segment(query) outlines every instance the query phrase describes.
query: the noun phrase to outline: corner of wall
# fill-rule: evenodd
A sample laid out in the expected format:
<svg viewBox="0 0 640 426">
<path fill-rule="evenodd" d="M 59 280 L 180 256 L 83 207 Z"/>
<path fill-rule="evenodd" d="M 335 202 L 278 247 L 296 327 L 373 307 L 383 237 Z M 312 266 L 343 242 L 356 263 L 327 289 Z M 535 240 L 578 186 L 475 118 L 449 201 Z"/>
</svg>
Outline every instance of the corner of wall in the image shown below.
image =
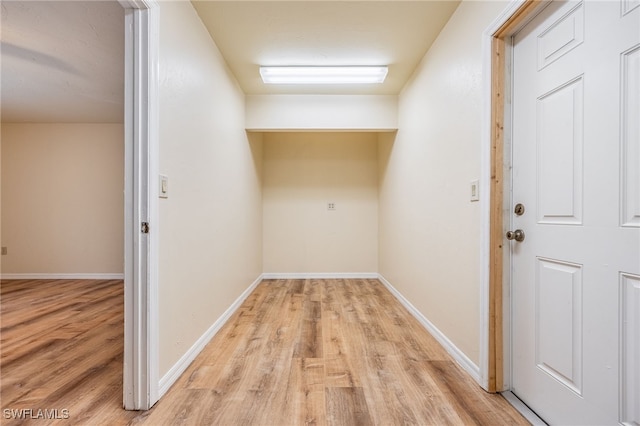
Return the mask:
<svg viewBox="0 0 640 426">
<path fill-rule="evenodd" d="M 160 349 L 159 374 L 176 371 L 211 328 L 234 301 L 262 271 L 261 239 L 262 235 L 262 184 L 262 135 L 245 132 L 245 96 L 194 8 L 188 1 L 160 1 L 159 117 L 170 117 L 159 122 L 159 157 L 161 172 L 170 178 L 170 198 L 159 200 L 160 227 L 158 284 Z"/>
<path fill-rule="evenodd" d="M 480 232 L 481 214 L 480 203 L 471 202 L 469 195 L 470 182 L 479 178 L 481 172 L 482 98 L 482 34 L 508 2 L 484 2 L 462 1 L 401 92 L 399 103 L 398 131 L 392 143 L 379 139 L 379 214 L 380 218 L 379 271 L 396 286 L 398 290 L 474 364 L 480 360 L 480 324 L 482 320 L 480 311 L 481 271 Z M 442 300 L 452 301 L 456 309 L 443 304 Z"/>
</svg>

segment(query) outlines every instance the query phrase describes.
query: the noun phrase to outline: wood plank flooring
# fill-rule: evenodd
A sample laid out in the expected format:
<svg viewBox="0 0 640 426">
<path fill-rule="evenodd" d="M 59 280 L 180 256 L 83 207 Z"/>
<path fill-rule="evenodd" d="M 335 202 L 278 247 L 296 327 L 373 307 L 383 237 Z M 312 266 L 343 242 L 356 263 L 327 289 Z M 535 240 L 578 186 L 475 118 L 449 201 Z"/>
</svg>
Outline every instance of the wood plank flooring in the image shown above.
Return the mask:
<svg viewBox="0 0 640 426">
<path fill-rule="evenodd" d="M 78 289 L 66 302 L 59 283 L 53 283 L 53 293 L 31 290 L 34 306 L 18 308 L 18 293 L 30 291 L 13 282 L 2 283 L 2 408 L 68 408 L 70 419 L 58 421 L 63 424 L 230 425 L 358 425 L 529 424 L 501 396 L 486 393 L 454 363 L 442 348 L 377 280 L 264 280 L 156 406 L 147 412 L 126 412 L 121 409 L 122 339 L 122 287 L 104 282 L 92 291 Z M 89 295 L 105 300 L 119 298 L 110 311 L 100 308 L 88 313 L 83 307 Z M 48 424 L 41 420 L 32 424 Z"/>
<path fill-rule="evenodd" d="M 52 422 L 41 419 L 21 421 L 12 418 L 11 410 L 16 410 L 25 417 L 45 416 L 62 418 L 69 417 L 64 423 L 86 424 L 109 423 L 107 416 L 101 419 L 100 415 L 110 416 L 114 413 L 123 420 L 135 417 L 138 413 L 128 413 L 122 409 L 122 376 L 124 332 L 123 327 L 124 292 L 122 280 L 10 280 L 0 282 L 0 398 L 2 411 L 0 421 L 3 425 L 22 424 L 47 424 Z"/>
<path fill-rule="evenodd" d="M 285 425 L 356 425 L 529 424 L 500 396 L 486 393 L 454 363 L 441 347 L 377 280 L 264 280 L 157 406 L 138 420 L 158 424 Z"/>
</svg>

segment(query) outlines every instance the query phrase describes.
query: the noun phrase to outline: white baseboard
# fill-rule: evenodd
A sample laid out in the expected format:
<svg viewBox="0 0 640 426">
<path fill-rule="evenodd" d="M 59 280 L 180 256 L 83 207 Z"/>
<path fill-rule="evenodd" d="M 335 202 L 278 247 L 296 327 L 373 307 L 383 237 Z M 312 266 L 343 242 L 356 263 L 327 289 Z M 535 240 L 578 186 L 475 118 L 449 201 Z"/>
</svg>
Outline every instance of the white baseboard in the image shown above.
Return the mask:
<svg viewBox="0 0 640 426">
<path fill-rule="evenodd" d="M 5 273 L 0 275 L 0 279 L 11 280 L 23 280 L 27 279 L 32 280 L 52 280 L 63 279 L 67 280 L 71 279 L 96 280 L 124 280 L 124 273 L 72 273 L 68 274 L 58 273 Z"/>
<path fill-rule="evenodd" d="M 265 273 L 261 276 L 265 279 L 377 279 L 379 275 L 376 273 Z"/>
<path fill-rule="evenodd" d="M 159 381 L 159 398 L 163 396 L 183 373 L 209 342 L 241 305 L 245 300 L 263 279 L 263 275 L 260 275 L 233 303 L 214 323 L 170 369 Z"/>
<path fill-rule="evenodd" d="M 456 346 L 432 323 L 416 308 L 396 289 L 379 273 L 378 278 L 383 284 L 401 303 L 445 349 L 464 370 L 471 375 L 474 380 L 480 384 L 481 379 L 479 367 L 474 363 Z"/>
</svg>

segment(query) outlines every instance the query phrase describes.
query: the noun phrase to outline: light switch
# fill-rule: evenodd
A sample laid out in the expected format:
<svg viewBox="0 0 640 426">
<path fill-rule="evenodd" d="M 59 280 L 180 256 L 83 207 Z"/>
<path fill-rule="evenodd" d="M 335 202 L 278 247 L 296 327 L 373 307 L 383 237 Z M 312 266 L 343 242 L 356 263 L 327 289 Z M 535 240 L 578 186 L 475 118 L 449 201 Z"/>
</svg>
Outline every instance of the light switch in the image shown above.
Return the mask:
<svg viewBox="0 0 640 426">
<path fill-rule="evenodd" d="M 475 180 L 471 182 L 470 189 L 470 201 L 479 201 L 479 180 Z"/>
<path fill-rule="evenodd" d="M 168 176 L 164 175 L 159 175 L 159 197 L 162 198 L 168 198 Z"/>
</svg>

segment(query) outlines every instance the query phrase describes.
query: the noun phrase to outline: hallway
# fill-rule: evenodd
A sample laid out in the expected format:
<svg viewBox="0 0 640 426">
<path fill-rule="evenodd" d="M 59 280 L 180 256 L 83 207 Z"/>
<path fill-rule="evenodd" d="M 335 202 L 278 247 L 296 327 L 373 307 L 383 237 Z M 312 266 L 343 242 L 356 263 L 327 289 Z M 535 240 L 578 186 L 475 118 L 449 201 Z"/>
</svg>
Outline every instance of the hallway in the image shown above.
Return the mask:
<svg viewBox="0 0 640 426">
<path fill-rule="evenodd" d="M 451 360 L 444 350 L 377 280 L 264 280 L 144 420 L 150 424 L 287 425 L 355 425 L 528 424 L 501 396 L 486 393 Z"/>
<path fill-rule="evenodd" d="M 302 425 L 412 424 L 423 425 L 458 424 L 528 424 L 501 396 L 486 393 L 451 360 L 444 350 L 377 280 L 264 280 L 156 406 L 146 413 L 126 412 L 120 408 L 122 332 L 122 314 L 119 287 L 112 282 L 71 281 L 61 282 L 49 281 L 47 285 L 65 289 L 63 296 L 38 297 L 19 281 L 2 281 L 2 331 L 2 399 L 6 408 L 57 409 L 60 418 L 66 408 L 71 424 Z M 23 336 L 33 336 L 46 334 L 49 339 L 41 352 L 30 346 Z M 10 403 L 19 399 L 20 406 Z"/>
</svg>

